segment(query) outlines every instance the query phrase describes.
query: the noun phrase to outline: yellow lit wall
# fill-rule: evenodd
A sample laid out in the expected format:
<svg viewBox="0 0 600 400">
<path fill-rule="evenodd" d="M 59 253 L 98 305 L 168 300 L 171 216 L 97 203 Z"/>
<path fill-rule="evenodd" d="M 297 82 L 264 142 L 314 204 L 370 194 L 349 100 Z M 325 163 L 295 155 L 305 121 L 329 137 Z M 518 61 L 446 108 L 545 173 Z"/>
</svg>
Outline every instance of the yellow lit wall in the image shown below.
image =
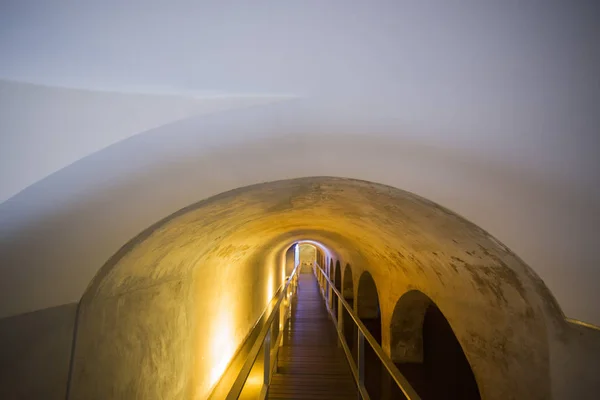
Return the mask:
<svg viewBox="0 0 600 400">
<path fill-rule="evenodd" d="M 77 359 L 72 391 L 74 398 L 142 398 L 146 399 L 181 398 L 204 398 L 223 373 L 232 357 L 283 282 L 283 263 L 274 257 L 253 260 L 248 258 L 264 240 L 242 229 L 223 238 L 217 226 L 222 222 L 218 217 L 194 224 L 196 217 L 183 216 L 154 232 L 115 263 L 103 279 L 94 281 L 83 300 L 77 347 Z M 200 214 L 207 215 L 216 213 L 219 207 L 209 207 Z M 185 246 L 178 246 L 173 239 L 187 237 Z M 205 227 L 201 234 L 193 234 L 200 225 Z M 97 361 L 91 366 L 85 362 L 91 357 Z"/>
<path fill-rule="evenodd" d="M 555 373 L 549 355 L 559 336 L 564 349 L 565 320 L 552 296 L 532 270 L 501 244 L 476 226 L 436 204 L 396 189 L 367 182 L 330 178 L 307 178 L 258 185 L 219 195 L 174 214 L 131 241 L 104 266 L 87 289 L 80 306 L 71 393 L 73 399 L 137 398 L 152 399 L 204 399 L 283 280 L 286 250 L 295 242 L 311 239 L 336 252 L 329 254 L 343 265 L 350 264 L 356 291 L 361 273 L 370 272 L 380 294 L 382 323 L 388 324 L 396 301 L 407 291 L 417 289 L 428 295 L 442 309 L 466 354 L 485 399 L 550 397 L 550 375 Z M 382 332 L 382 346 L 389 352 L 389 331 Z M 493 347 L 500 337 L 504 345 Z"/>
</svg>

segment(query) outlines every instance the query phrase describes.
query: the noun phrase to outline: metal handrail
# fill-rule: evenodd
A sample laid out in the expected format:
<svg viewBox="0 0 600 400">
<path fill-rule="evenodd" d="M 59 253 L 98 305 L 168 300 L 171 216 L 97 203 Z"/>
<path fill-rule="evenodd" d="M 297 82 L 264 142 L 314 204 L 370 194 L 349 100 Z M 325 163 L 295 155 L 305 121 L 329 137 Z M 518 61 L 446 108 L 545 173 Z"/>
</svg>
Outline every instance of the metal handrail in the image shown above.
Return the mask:
<svg viewBox="0 0 600 400">
<path fill-rule="evenodd" d="M 349 363 L 358 388 L 363 399 L 370 399 L 364 385 L 364 340 L 366 340 L 380 360 L 392 378 L 404 394 L 408 400 L 419 400 L 421 399 L 412 386 L 394 364 L 392 360 L 385 354 L 383 350 L 351 307 L 346 301 L 329 278 L 321 266 L 315 263 L 315 267 L 319 269 L 326 283 L 327 295 L 323 291 L 323 296 L 326 301 L 326 307 L 332 318 L 334 325 L 336 326 L 339 338 Z M 342 322 L 342 305 L 346 310 L 358 329 L 358 356 L 357 365 L 354 365 L 354 360 L 343 333 Z M 329 288 L 337 297 L 338 303 L 337 316 L 333 315 L 333 311 L 330 308 Z M 319 282 L 322 289 L 323 285 Z"/>
<path fill-rule="evenodd" d="M 277 316 L 281 316 L 280 312 L 280 308 L 283 301 L 288 295 L 289 290 L 297 285 L 297 274 L 301 263 L 298 263 L 282 287 L 278 290 L 279 294 L 269 316 L 263 326 L 255 340 L 249 352 L 243 365 L 225 397 L 228 400 L 236 400 L 242 392 L 252 369 L 264 344 L 264 362 L 263 360 L 264 375 L 263 388 L 258 398 L 265 399 L 270 382 L 273 366 L 271 366 L 271 344 L 272 328 Z M 209 397 L 209 399 L 216 399 L 216 386 Z M 279 337 L 282 337 L 282 332 L 279 332 Z M 292 281 L 294 283 L 291 288 Z"/>
</svg>

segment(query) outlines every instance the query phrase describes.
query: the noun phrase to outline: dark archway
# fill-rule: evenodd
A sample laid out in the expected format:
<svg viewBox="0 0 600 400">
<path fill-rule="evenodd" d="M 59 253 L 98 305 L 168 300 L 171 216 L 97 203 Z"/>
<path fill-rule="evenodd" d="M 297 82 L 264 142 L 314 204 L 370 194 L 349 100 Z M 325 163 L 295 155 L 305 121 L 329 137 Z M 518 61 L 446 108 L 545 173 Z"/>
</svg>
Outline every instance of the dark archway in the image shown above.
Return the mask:
<svg viewBox="0 0 600 400">
<path fill-rule="evenodd" d="M 360 319 L 377 341 L 381 345 L 381 317 L 377 287 L 370 273 L 364 271 L 359 280 L 356 307 L 358 315 Z"/>
<path fill-rule="evenodd" d="M 354 309 L 354 289 L 352 271 L 350 264 L 346 264 L 344 271 L 343 277 L 342 294 L 346 302 Z M 357 329 L 349 313 L 344 308 L 343 313 L 343 328 L 345 340 L 350 350 L 354 350 L 354 346 Z M 353 351 L 352 353 L 357 359 Z"/>
<path fill-rule="evenodd" d="M 340 262 L 338 259 L 335 264 L 334 277 L 333 282 L 336 289 L 341 293 L 342 293 L 342 288 L 341 267 Z M 333 306 L 334 314 L 337 319 L 338 311 L 338 305 L 337 296 L 334 296 L 334 302 Z"/>
<path fill-rule="evenodd" d="M 323 253 L 320 248 L 317 247 L 316 253 L 317 252 L 316 258 L 316 262 L 319 266 L 323 267 L 324 265 L 324 257 Z"/>
<path fill-rule="evenodd" d="M 335 300 L 332 288 L 330 287 L 327 294 L 328 295 L 329 307 L 335 311 L 335 304 L 337 303 Z M 335 272 L 334 271 L 334 266 L 333 259 L 330 259 L 328 268 L 327 273 L 329 280 L 332 281 Z"/>
<path fill-rule="evenodd" d="M 361 321 L 365 326 L 381 347 L 382 336 L 381 317 L 380 306 L 378 292 L 375 282 L 372 276 L 369 272 L 363 272 L 359 280 L 356 304 L 357 313 Z M 383 376 L 381 362 L 371 346 L 365 342 L 365 386 L 371 398 L 376 399 L 382 398 Z"/>
<path fill-rule="evenodd" d="M 480 400 L 480 395 L 476 380 L 464 352 L 449 323 L 443 314 L 433 301 L 420 291 L 410 291 L 401 297 L 396 304 L 390 325 L 391 351 L 392 360 L 413 386 L 416 391 L 424 400 L 433 399 L 451 399 Z M 392 390 L 393 398 L 404 398 L 394 384 Z"/>
</svg>

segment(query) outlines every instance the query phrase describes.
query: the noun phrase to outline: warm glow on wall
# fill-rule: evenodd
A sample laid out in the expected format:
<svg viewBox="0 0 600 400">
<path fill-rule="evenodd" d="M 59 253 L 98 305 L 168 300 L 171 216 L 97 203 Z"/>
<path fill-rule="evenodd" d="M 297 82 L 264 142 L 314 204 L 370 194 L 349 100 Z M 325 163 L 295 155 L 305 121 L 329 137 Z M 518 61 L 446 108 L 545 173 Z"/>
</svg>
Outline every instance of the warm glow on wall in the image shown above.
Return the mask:
<svg viewBox="0 0 600 400">
<path fill-rule="evenodd" d="M 261 369 L 259 368 L 255 368 L 248 377 L 246 384 L 246 385 L 250 385 L 254 387 L 262 387 L 264 382 L 264 375 Z"/>
<path fill-rule="evenodd" d="M 267 289 L 266 293 L 267 295 L 266 300 L 266 304 L 269 304 L 272 299 L 274 295 L 274 280 L 273 273 L 274 272 L 270 271 L 267 285 Z"/>
<path fill-rule="evenodd" d="M 220 378 L 226 369 L 234 353 L 236 341 L 234 339 L 231 309 L 224 308 L 217 315 L 217 320 L 214 326 L 212 333 L 210 349 L 211 359 L 212 365 L 210 373 L 210 386 L 214 385 Z"/>
</svg>

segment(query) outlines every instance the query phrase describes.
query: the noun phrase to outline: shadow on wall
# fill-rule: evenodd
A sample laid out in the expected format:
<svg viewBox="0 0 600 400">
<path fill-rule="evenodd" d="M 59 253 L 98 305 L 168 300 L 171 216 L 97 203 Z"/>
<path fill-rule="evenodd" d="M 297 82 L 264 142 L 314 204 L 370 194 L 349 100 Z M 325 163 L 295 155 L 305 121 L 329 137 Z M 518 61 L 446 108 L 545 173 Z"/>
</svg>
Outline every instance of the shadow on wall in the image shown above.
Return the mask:
<svg viewBox="0 0 600 400">
<path fill-rule="evenodd" d="M 29 399 L 64 400 L 66 396 L 69 367 L 72 347 L 74 329 L 76 322 L 77 304 L 73 303 L 7 318 L 0 319 L 0 399 Z"/>
</svg>

